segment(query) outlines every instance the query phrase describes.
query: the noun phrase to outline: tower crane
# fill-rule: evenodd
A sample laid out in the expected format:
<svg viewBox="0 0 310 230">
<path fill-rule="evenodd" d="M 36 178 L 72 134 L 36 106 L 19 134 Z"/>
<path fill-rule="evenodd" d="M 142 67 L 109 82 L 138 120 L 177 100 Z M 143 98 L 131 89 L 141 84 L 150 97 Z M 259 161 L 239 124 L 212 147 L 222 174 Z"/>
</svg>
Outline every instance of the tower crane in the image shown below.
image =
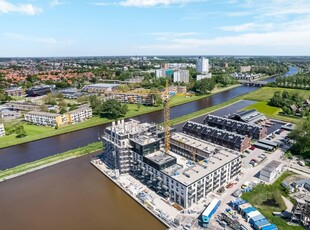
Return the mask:
<svg viewBox="0 0 310 230">
<path fill-rule="evenodd" d="M 170 114 L 169 97 L 169 82 L 167 77 L 166 82 L 166 84 L 164 98 L 164 122 L 165 140 L 165 153 L 168 154 L 169 154 L 170 148 Z"/>
</svg>

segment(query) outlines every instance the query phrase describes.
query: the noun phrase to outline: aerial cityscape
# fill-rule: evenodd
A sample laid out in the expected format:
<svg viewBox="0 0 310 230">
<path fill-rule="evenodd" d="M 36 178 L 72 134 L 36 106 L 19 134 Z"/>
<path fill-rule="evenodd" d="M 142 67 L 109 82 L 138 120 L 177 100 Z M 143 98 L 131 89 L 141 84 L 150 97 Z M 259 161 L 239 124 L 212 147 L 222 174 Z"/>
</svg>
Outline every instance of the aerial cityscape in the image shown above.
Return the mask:
<svg viewBox="0 0 310 230">
<path fill-rule="evenodd" d="M 0 42 L 0 229 L 9 230 L 74 229 L 78 230 L 91 229 L 125 230 L 130 229 L 181 229 L 287 230 L 310 229 L 310 17 L 310 2 L 306 0 L 222 0 L 218 1 L 198 0 L 143 0 L 77 1 L 55 0 L 42 1 L 24 0 L 0 0 L 1 33 Z"/>
</svg>

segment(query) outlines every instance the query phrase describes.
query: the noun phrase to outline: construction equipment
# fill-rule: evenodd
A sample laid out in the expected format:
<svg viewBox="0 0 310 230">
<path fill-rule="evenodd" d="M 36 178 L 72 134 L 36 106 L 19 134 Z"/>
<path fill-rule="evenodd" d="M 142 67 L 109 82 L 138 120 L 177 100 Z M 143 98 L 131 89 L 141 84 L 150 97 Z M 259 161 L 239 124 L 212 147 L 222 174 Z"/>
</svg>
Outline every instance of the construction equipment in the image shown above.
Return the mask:
<svg viewBox="0 0 310 230">
<path fill-rule="evenodd" d="M 169 86 L 168 77 L 166 80 L 166 85 L 164 97 L 164 121 L 165 139 L 165 153 L 168 154 L 169 154 L 170 148 L 170 115 L 169 98 Z"/>
</svg>

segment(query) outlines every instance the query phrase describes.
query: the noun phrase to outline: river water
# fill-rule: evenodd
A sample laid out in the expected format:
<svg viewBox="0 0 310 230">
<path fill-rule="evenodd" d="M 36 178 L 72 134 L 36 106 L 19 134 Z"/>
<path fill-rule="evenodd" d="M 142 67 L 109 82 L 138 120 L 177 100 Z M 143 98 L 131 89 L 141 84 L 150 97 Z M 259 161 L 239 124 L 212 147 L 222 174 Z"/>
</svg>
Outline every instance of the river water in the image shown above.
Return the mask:
<svg viewBox="0 0 310 230">
<path fill-rule="evenodd" d="M 163 225 L 142 208 L 89 163 L 91 155 L 89 155 L 61 163 L 23 176 L 0 183 L 0 229 L 9 230 L 22 229 L 26 230 L 57 229 L 105 229 L 109 230 L 136 229 L 165 229 Z M 0 150 L 0 169 L 4 169 L 78 147 L 96 141 L 98 136 L 106 125 L 91 128 L 16 146 Z M 180 116 L 214 105 L 221 103 L 239 95 L 258 89 L 254 87 L 241 86 L 225 92 L 203 99 L 183 105 L 171 108 L 171 119 Z M 163 111 L 158 111 L 136 117 L 142 121 L 163 122 Z"/>
</svg>

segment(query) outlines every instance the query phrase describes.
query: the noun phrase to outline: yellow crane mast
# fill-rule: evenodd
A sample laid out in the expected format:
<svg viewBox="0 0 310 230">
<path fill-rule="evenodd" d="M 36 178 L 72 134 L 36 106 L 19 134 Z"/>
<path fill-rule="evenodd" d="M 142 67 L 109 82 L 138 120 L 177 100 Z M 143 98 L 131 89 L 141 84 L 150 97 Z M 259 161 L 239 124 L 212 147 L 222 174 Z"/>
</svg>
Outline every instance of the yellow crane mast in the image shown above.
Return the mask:
<svg viewBox="0 0 310 230">
<path fill-rule="evenodd" d="M 170 115 L 169 98 L 169 82 L 167 77 L 166 81 L 166 85 L 164 97 L 164 121 L 165 139 L 165 153 L 168 154 L 169 154 L 170 148 Z"/>
</svg>

